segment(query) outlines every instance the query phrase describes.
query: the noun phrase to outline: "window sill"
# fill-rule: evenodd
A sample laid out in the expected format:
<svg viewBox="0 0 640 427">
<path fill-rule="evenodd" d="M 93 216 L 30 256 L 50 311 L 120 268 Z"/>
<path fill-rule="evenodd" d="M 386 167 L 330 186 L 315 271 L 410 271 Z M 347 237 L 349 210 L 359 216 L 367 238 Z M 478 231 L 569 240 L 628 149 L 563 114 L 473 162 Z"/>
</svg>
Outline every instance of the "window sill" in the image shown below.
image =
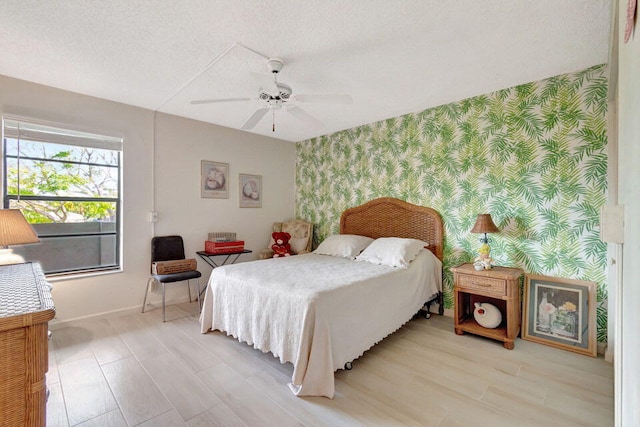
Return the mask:
<svg viewBox="0 0 640 427">
<path fill-rule="evenodd" d="M 106 275 L 122 273 L 123 271 L 122 267 L 106 270 L 100 270 L 88 272 L 66 273 L 54 274 L 50 275 L 46 275 L 46 280 L 51 283 L 58 282 L 87 278 Z"/>
</svg>

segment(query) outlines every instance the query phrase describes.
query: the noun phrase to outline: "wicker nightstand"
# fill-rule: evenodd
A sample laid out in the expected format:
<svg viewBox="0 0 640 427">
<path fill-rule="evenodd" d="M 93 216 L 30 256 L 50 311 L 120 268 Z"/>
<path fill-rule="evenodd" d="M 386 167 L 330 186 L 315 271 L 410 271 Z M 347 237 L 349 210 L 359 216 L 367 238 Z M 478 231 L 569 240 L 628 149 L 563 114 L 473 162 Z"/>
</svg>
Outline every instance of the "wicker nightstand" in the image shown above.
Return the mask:
<svg viewBox="0 0 640 427">
<path fill-rule="evenodd" d="M 475 271 L 473 264 L 463 264 L 450 269 L 454 274 L 454 295 L 455 299 L 454 322 L 456 334 L 461 335 L 465 332 L 471 333 L 502 341 L 505 348 L 514 349 L 514 342 L 520 330 L 521 305 L 520 300 L 520 278 L 524 272 L 520 269 L 501 267 L 495 267 L 490 270 Z M 475 320 L 473 314 L 475 302 L 485 302 L 490 303 L 498 307 L 502 314 L 503 319 L 501 324 L 496 328 L 492 329 L 482 327 Z"/>
</svg>

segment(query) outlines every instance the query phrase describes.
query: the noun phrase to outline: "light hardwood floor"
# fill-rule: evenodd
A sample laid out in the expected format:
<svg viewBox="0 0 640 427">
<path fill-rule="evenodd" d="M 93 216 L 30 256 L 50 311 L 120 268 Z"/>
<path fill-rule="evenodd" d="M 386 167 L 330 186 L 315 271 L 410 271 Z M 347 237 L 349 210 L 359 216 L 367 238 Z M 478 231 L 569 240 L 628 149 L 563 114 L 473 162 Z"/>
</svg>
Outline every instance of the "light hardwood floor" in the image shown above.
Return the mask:
<svg viewBox="0 0 640 427">
<path fill-rule="evenodd" d="M 50 366 L 46 381 L 51 392 L 47 409 L 47 426 L 58 426 L 392 426 L 607 426 L 613 425 L 613 366 L 606 362 L 518 339 L 513 351 L 505 350 L 501 343 L 469 335 L 455 336 L 452 318 L 434 316 L 430 319 L 414 319 L 354 362 L 352 371 L 336 371 L 336 395 L 334 399 L 295 397 L 286 386 L 293 367 L 218 332 L 200 335 L 195 304 L 183 304 L 167 307 L 167 324 L 160 321 L 160 310 L 87 322 L 81 327 L 68 327 L 55 330 L 50 345 Z"/>
</svg>

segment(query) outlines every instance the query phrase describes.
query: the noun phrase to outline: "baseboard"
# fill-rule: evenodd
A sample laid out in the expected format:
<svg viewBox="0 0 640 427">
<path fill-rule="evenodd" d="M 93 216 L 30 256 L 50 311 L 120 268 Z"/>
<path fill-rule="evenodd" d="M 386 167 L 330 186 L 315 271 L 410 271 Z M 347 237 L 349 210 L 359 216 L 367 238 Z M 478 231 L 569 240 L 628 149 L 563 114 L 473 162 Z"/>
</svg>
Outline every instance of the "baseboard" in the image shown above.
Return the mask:
<svg viewBox="0 0 640 427">
<path fill-rule="evenodd" d="M 51 320 L 48 325 L 50 330 L 55 330 L 67 327 L 78 326 L 82 326 L 87 320 L 97 320 L 136 313 L 141 312 L 141 305 L 132 307 L 105 312 L 63 320 Z"/>
<path fill-rule="evenodd" d="M 598 355 L 603 355 L 606 362 L 613 363 L 613 349 L 610 351 L 609 347 L 607 343 L 602 343 L 598 342 L 597 345 L 597 351 Z"/>
<path fill-rule="evenodd" d="M 430 308 L 429 312 L 433 314 L 439 314 L 439 304 L 435 303 L 434 302 Z M 454 313 L 453 309 L 448 309 L 444 308 L 443 316 L 450 317 L 454 317 Z"/>
<path fill-rule="evenodd" d="M 52 320 L 48 325 L 50 330 L 54 331 L 62 328 L 83 326 L 88 320 L 96 320 L 107 319 L 120 316 L 138 313 L 141 313 L 142 305 L 139 305 L 131 307 L 84 316 L 62 320 Z M 188 297 L 184 296 L 166 301 L 166 306 L 170 305 L 184 303 L 188 302 Z M 161 308 L 161 303 L 158 305 L 147 302 L 148 311 L 158 308 Z"/>
<path fill-rule="evenodd" d="M 443 315 L 444 316 L 453 318 L 454 316 L 454 310 L 452 309 L 446 309 L 445 307 Z"/>
<path fill-rule="evenodd" d="M 609 363 L 614 363 L 614 353 L 612 349 L 610 351 L 610 346 L 607 345 L 607 347 L 604 353 L 604 360 Z"/>
</svg>

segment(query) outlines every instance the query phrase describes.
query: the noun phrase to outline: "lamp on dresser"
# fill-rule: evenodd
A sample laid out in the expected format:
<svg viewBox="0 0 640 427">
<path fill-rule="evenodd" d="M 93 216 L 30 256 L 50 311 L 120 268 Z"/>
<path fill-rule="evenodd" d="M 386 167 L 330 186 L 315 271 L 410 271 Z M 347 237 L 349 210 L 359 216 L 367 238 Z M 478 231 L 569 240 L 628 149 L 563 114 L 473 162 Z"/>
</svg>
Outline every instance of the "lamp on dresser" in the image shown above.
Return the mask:
<svg viewBox="0 0 640 427">
<path fill-rule="evenodd" d="M 41 242 L 35 231 L 25 218 L 19 209 L 0 209 L 0 265 L 23 263 L 24 259 L 19 255 L 14 253 L 8 246 L 38 243 Z"/>
</svg>

